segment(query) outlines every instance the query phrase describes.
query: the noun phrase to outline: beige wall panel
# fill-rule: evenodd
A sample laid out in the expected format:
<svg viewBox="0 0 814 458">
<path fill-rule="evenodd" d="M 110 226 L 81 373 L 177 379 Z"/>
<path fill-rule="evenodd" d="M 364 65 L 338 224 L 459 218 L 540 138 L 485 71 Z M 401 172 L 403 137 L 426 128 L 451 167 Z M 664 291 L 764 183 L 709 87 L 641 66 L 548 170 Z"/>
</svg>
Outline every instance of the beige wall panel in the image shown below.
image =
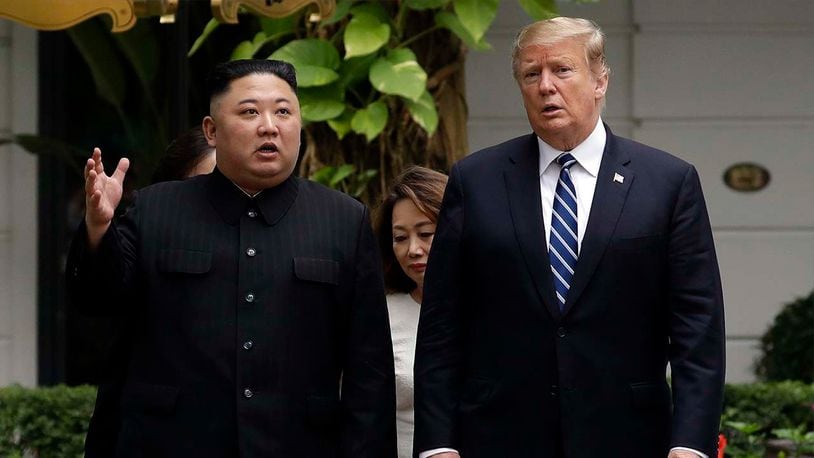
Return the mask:
<svg viewBox="0 0 814 458">
<path fill-rule="evenodd" d="M 798 117 L 814 116 L 814 91 L 809 90 L 814 64 L 812 53 L 814 46 L 814 33 L 751 33 L 747 31 L 731 33 L 686 32 L 645 33 L 637 35 L 634 41 L 634 66 L 637 70 L 633 80 L 634 103 L 633 108 L 634 118 L 669 118 L 696 119 L 715 117 L 745 118 Z"/>
<path fill-rule="evenodd" d="M 37 380 L 37 258 L 37 158 L 16 146 L 11 149 L 8 165 L 11 175 L 9 180 L 13 192 L 10 199 L 10 278 L 13 335 L 11 349 L 11 381 L 25 385 L 34 385 Z M 13 115 L 11 126 L 13 132 L 37 132 L 37 36 L 35 31 L 16 24 L 12 26 L 11 67 L 10 81 L 11 89 L 9 96 Z"/>
<path fill-rule="evenodd" d="M 4 146 L 0 146 L 0 237 L 7 237 L 9 234 L 11 222 L 10 223 L 11 213 L 10 205 L 13 193 L 11 176 L 12 174 L 10 167 L 11 162 L 10 157 L 12 148 L 8 145 Z M 9 263 L 9 258 L 0 256 L 0 263 Z M 0 95 L 0 105 L 4 100 Z M 3 296 L 0 296 L 1 301 Z"/>
<path fill-rule="evenodd" d="M 470 119 L 525 116 L 518 85 L 513 78 L 511 70 L 511 51 L 513 35 L 501 34 L 489 34 L 488 39 L 493 46 L 493 50 L 480 52 L 470 51 L 467 57 L 466 68 L 466 90 Z M 605 116 L 620 117 L 629 116 L 631 108 L 631 95 L 629 82 L 630 39 L 626 33 L 609 33 L 606 51 L 612 74 L 605 112 Z"/>
<path fill-rule="evenodd" d="M 713 224 L 717 227 L 752 227 L 814 228 L 814 145 L 814 119 L 807 121 L 785 123 L 779 122 L 711 122 L 706 124 L 674 122 L 644 123 L 635 130 L 634 138 L 644 143 L 664 149 L 694 164 L 699 171 Z M 751 162 L 765 166 L 770 173 L 770 184 L 763 190 L 751 193 L 738 192 L 726 187 L 722 178 L 725 170 L 734 163 Z"/>
<path fill-rule="evenodd" d="M 729 25 L 758 24 L 780 24 L 786 27 L 797 25 L 814 25 L 814 3 L 810 0 L 704 0 L 633 0 L 633 13 L 635 22 L 646 25 L 650 23 L 666 23 L 673 24 L 688 23 L 707 24 L 722 27 Z"/>
<path fill-rule="evenodd" d="M 9 239 L 7 233 L 0 231 L 0 339 L 8 338 L 12 328 L 12 302 L 10 301 L 11 291 L 11 280 L 10 271 L 11 267 L 9 263 Z M 0 374 L 8 368 L 0 364 Z"/>
<path fill-rule="evenodd" d="M 753 231 L 749 232 L 719 231 L 715 232 L 715 241 L 723 283 L 726 315 L 727 336 L 758 337 L 764 333 L 768 325 L 785 304 L 810 293 L 814 288 L 814 230 L 802 231 Z"/>
<path fill-rule="evenodd" d="M 0 336 L 0 387 L 6 386 L 15 382 L 15 380 L 10 370 L 13 364 L 12 361 L 12 342 L 4 336 Z"/>
<path fill-rule="evenodd" d="M 560 14 L 566 16 L 585 17 L 596 21 L 605 28 L 622 24 L 627 24 L 631 13 L 629 0 L 602 0 L 595 3 L 586 3 L 582 4 L 558 2 Z M 499 10 L 493 26 L 496 29 L 507 29 L 513 32 L 532 21 L 521 8 L 517 0 L 505 0 L 500 2 Z"/>
<path fill-rule="evenodd" d="M 10 58 L 10 54 L 8 46 L 8 37 L 2 35 L 2 24 L 0 24 L 0 100 L 8 100 L 10 88 L 9 85 L 9 70 L 12 65 Z M 0 136 L 9 131 L 10 127 L 10 105 L 6 103 L 0 105 Z"/>
<path fill-rule="evenodd" d="M 726 357 L 726 383 L 747 383 L 756 381 L 753 366 L 755 360 L 760 354 L 758 340 L 731 340 L 727 342 L 726 349 L 727 354 Z"/>
</svg>

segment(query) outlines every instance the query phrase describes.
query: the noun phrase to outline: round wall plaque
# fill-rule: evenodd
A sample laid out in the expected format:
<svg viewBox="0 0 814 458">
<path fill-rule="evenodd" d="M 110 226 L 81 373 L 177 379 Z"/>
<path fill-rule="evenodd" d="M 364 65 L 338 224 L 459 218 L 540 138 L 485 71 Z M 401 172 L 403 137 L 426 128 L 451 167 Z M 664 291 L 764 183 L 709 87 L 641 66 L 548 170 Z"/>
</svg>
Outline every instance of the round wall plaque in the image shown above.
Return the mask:
<svg viewBox="0 0 814 458">
<path fill-rule="evenodd" d="M 745 162 L 733 164 L 726 169 L 723 176 L 723 180 L 728 187 L 736 191 L 743 192 L 754 192 L 764 189 L 768 184 L 770 180 L 770 175 L 768 170 L 759 164 Z"/>
</svg>

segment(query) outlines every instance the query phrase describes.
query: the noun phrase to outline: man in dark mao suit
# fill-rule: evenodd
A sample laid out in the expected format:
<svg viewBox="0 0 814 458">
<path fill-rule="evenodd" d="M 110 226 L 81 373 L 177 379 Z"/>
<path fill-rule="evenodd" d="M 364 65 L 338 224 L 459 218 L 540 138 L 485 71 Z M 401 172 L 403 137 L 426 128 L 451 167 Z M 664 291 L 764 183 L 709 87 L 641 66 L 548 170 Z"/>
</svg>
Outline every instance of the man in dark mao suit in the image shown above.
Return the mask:
<svg viewBox="0 0 814 458">
<path fill-rule="evenodd" d="M 180 182 L 168 182 L 142 189 L 123 217 L 113 220 L 113 212 L 120 199 L 128 161 L 124 158 L 111 176 L 105 175 L 98 148 L 86 165 L 86 217 L 76 236 L 68 263 L 69 289 L 76 303 L 94 312 L 124 314 L 133 328 L 121 397 L 121 425 L 116 438 L 116 457 L 395 457 L 395 395 L 392 350 L 378 254 L 364 205 L 344 195 L 292 175 L 300 145 L 301 119 L 293 67 L 281 61 L 246 60 L 217 65 L 210 78 L 210 115 L 203 120 L 203 129 L 211 146 L 217 149 L 217 168 L 213 173 Z"/>
<path fill-rule="evenodd" d="M 470 155 L 452 168 L 428 265 L 417 341 L 415 369 L 416 403 L 415 457 L 493 457 L 582 458 L 611 457 L 715 457 L 724 375 L 724 330 L 722 295 L 712 233 L 695 167 L 664 152 L 614 135 L 600 119 L 609 77 L 602 32 L 590 20 L 559 18 L 531 24 L 520 32 L 514 46 L 513 69 L 534 135 L 520 137 Z M 666 364 L 671 366 L 671 386 L 666 381 Z"/>
</svg>

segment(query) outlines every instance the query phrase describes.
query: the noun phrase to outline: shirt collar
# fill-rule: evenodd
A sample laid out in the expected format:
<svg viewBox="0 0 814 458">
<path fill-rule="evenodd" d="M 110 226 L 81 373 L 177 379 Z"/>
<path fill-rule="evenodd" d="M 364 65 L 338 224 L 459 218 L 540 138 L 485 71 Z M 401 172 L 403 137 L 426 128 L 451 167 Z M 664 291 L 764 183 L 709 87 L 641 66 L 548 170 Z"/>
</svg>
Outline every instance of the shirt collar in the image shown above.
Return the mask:
<svg viewBox="0 0 814 458">
<path fill-rule="evenodd" d="M 573 149 L 570 152 L 580 166 L 593 176 L 596 177 L 599 170 L 607 136 L 601 117 L 600 116 L 592 133 L 581 143 Z M 537 137 L 540 155 L 539 166 L 539 175 L 541 176 L 563 151 L 558 150 L 547 144 L 539 137 Z"/>
<path fill-rule="evenodd" d="M 251 208 L 256 210 L 267 225 L 274 225 L 285 215 L 296 199 L 299 185 L 298 178 L 291 176 L 282 183 L 274 187 L 269 188 L 250 196 L 221 173 L 217 166 L 214 171 L 209 175 L 206 183 L 207 197 L 214 208 L 227 224 L 233 225 L 237 224 L 242 216 Z"/>
</svg>

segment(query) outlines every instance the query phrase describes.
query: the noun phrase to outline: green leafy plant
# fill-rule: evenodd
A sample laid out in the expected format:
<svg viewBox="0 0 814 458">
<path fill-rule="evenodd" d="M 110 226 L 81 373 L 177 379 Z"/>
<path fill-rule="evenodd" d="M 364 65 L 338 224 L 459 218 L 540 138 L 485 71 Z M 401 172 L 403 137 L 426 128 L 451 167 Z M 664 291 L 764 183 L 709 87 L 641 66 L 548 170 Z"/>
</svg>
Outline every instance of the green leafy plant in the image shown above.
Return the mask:
<svg viewBox="0 0 814 458">
<path fill-rule="evenodd" d="M 789 439 L 794 444 L 802 444 L 791 448 L 795 452 L 805 452 L 805 432 L 814 429 L 814 384 L 806 384 L 801 382 L 787 381 L 780 382 L 745 384 L 729 384 L 725 386 L 724 397 L 724 411 L 721 421 L 721 430 L 728 440 L 726 451 L 728 458 L 739 458 L 763 457 L 769 442 L 774 445 L 775 439 Z"/>
<path fill-rule="evenodd" d="M 85 436 L 94 404 L 96 388 L 88 386 L 72 387 L 60 386 L 45 388 L 26 388 L 15 385 L 0 389 L 0 457 L 37 457 L 46 458 L 81 457 L 83 453 Z"/>
<path fill-rule="evenodd" d="M 249 37 L 234 46 L 230 59 L 267 58 L 289 61 L 296 67 L 306 138 L 306 149 L 299 168 L 301 174 L 347 191 L 371 203 L 384 187 L 388 179 L 401 171 L 405 165 L 414 163 L 444 170 L 467 152 L 466 133 L 466 111 L 463 77 L 466 49 L 484 50 L 490 47 L 484 38 L 496 15 L 500 0 L 426 0 L 378 1 L 338 0 L 332 16 L 311 23 L 304 11 L 284 19 L 270 19 L 244 14 L 240 22 L 255 21 Z M 557 15 L 555 0 L 518 0 L 521 6 L 534 20 Z M 213 19 L 205 28 L 188 53 L 192 56 L 221 27 Z M 363 191 L 358 184 L 370 184 Z"/>
<path fill-rule="evenodd" d="M 783 382 L 745 384 L 729 384 L 725 386 L 724 395 L 724 421 L 736 421 L 746 423 L 758 424 L 765 433 L 775 429 L 794 428 L 804 424 L 809 429 L 814 429 L 814 385 L 800 382 L 787 381 Z"/>
<path fill-rule="evenodd" d="M 798 380 L 809 383 L 814 382 L 814 291 L 806 297 L 800 298 L 784 306 L 761 339 L 761 347 L 762 353 L 756 364 L 756 373 L 763 380 L 769 381 L 790 380 Z"/>
<path fill-rule="evenodd" d="M 806 453 L 807 454 L 814 453 L 814 431 L 807 431 L 805 426 L 803 425 L 796 428 L 775 429 L 771 432 L 778 438 L 787 440 L 792 443 L 793 450 L 788 458 L 800 458 L 802 454 Z"/>
</svg>

